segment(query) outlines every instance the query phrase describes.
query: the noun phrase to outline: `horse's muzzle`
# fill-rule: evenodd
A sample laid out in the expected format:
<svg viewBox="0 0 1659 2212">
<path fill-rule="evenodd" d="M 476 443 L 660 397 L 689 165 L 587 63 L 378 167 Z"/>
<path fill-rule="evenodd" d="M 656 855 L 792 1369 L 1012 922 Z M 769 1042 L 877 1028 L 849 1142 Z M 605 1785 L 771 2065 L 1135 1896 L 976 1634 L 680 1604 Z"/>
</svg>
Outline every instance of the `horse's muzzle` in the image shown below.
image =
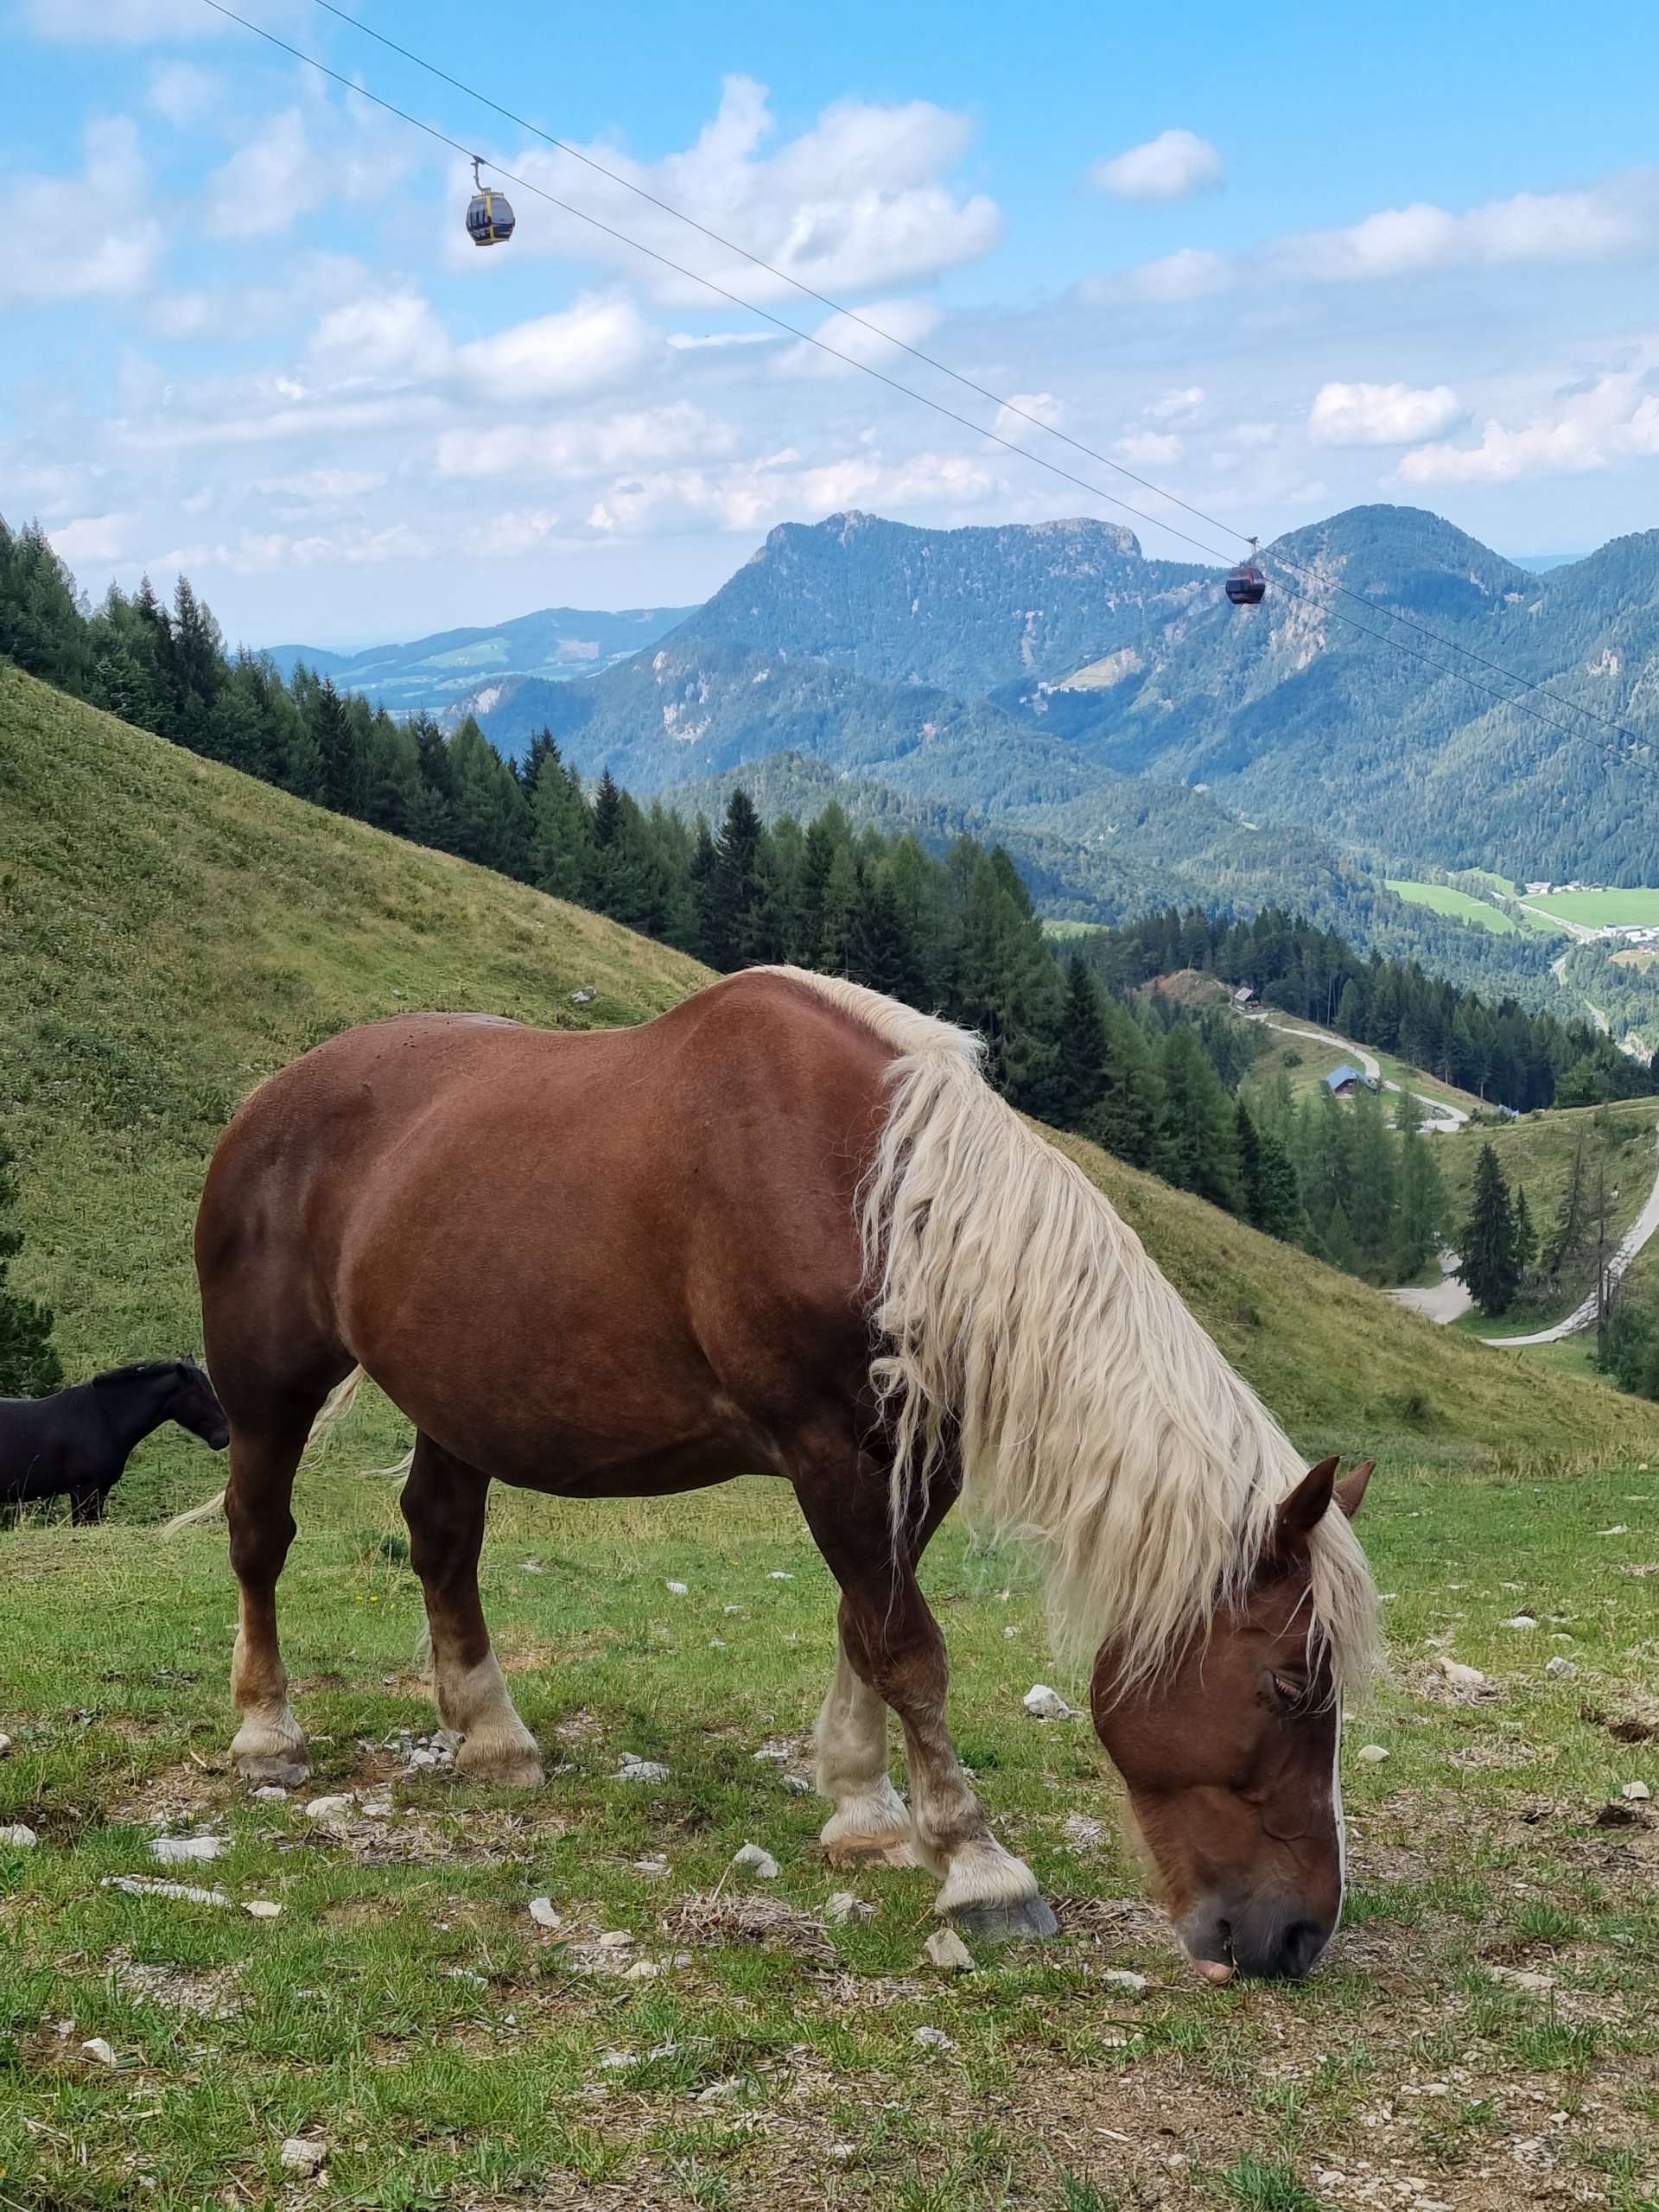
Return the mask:
<svg viewBox="0 0 1659 2212">
<path fill-rule="evenodd" d="M 1185 1950 L 1207 1978 L 1217 1980 L 1230 1978 L 1230 1971 L 1253 1978 L 1300 1980 L 1310 1971 L 1327 1944 L 1333 1927 L 1295 1903 L 1211 1899 L 1185 1916 L 1176 1929 Z"/>
</svg>

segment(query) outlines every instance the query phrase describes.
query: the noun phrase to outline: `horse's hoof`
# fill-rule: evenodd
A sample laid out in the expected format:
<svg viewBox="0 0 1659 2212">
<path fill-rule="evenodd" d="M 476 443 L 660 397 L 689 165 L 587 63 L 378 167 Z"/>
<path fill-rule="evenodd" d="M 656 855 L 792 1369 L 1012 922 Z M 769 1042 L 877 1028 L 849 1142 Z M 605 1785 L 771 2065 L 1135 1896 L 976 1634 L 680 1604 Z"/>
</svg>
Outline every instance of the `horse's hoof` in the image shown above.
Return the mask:
<svg viewBox="0 0 1659 2212">
<path fill-rule="evenodd" d="M 915 1867 L 918 1864 L 908 1833 L 896 1832 L 884 1836 L 842 1838 L 822 1847 L 824 1859 L 832 1868 L 843 1869 L 878 1866 Z"/>
<path fill-rule="evenodd" d="M 530 1791 L 543 1789 L 546 1778 L 538 1756 L 534 1751 L 467 1761 L 464 1745 L 455 1758 L 455 1772 L 467 1781 L 481 1785 Z"/>
<path fill-rule="evenodd" d="M 952 1907 L 945 1916 L 954 1927 L 986 1942 L 999 1942 L 1050 1939 L 1058 1933 L 1058 1923 L 1050 1905 L 1039 1894 L 1008 1904 L 984 1903 Z"/>
<path fill-rule="evenodd" d="M 303 1760 L 271 1756 L 238 1758 L 236 1762 L 236 1772 L 244 1782 L 257 1785 L 279 1785 L 285 1788 L 296 1787 L 309 1779 L 312 1770 Z"/>
</svg>

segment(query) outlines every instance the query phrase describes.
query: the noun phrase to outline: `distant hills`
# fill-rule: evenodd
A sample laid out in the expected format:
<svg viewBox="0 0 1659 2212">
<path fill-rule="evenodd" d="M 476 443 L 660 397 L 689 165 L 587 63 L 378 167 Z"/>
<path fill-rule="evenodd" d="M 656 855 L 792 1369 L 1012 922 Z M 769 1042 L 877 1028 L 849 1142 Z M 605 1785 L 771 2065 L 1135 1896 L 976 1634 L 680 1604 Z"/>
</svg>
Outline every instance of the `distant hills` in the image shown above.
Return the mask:
<svg viewBox="0 0 1659 2212">
<path fill-rule="evenodd" d="M 509 620 L 494 628 L 460 628 L 432 634 L 408 644 L 372 647 L 349 656 L 304 645 L 280 645 L 269 650 L 286 680 L 301 663 L 343 688 L 365 693 L 399 714 L 422 709 L 441 714 L 461 696 L 486 696 L 489 687 L 517 676 L 557 680 L 592 675 L 630 657 L 680 623 L 692 609 L 676 607 L 608 612 L 557 607 Z"/>
</svg>

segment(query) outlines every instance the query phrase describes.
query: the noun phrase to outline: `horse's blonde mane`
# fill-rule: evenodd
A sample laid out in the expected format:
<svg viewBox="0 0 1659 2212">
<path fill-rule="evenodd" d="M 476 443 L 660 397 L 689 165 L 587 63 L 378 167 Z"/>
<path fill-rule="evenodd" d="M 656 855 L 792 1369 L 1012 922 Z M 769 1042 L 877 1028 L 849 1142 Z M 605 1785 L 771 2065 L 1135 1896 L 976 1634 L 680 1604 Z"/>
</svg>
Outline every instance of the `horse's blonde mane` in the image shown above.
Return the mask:
<svg viewBox="0 0 1659 2212">
<path fill-rule="evenodd" d="M 1147 1681 L 1249 1587 L 1282 1500 L 1306 1470 L 1283 1430 L 1185 1308 L 1131 1230 L 1078 1167 L 1038 1136 L 984 1082 L 978 1038 L 843 980 L 782 969 L 893 1047 L 887 1117 L 861 1195 L 861 1224 L 873 1324 L 881 1342 L 872 1370 L 893 1424 L 895 1515 L 903 1514 L 950 1453 L 961 1452 L 965 1516 L 986 1537 L 1032 1543 L 1045 1559 L 1056 1637 L 1072 1656 L 1089 1656 L 1109 1632 L 1118 1641 L 1127 1681 Z M 1356 1687 L 1375 1662 L 1376 1599 L 1363 1554 L 1344 1514 L 1333 1508 L 1312 1536 L 1313 1633 L 1324 1637 L 1339 1686 Z"/>
</svg>

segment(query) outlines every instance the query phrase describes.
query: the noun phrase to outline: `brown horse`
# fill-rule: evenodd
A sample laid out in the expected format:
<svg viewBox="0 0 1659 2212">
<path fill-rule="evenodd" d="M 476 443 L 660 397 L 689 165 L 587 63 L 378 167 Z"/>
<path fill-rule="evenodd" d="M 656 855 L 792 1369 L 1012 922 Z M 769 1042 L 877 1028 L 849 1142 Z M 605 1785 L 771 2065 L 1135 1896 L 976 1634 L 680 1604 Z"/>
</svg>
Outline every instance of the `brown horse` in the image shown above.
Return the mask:
<svg viewBox="0 0 1659 2212">
<path fill-rule="evenodd" d="M 305 1755 L 278 1651 L 274 1590 L 293 1535 L 290 1484 L 314 1416 L 355 1369 L 373 1377 L 418 1432 L 403 1503 L 430 1624 L 437 1705 L 464 1773 L 503 1784 L 539 1783 L 538 1750 L 511 1704 L 481 1612 L 476 1576 L 491 1479 L 574 1497 L 676 1493 L 757 1471 L 787 1479 L 841 1590 L 839 1662 L 819 1723 L 817 1783 L 835 1806 L 822 1838 L 832 1853 L 886 1853 L 904 1840 L 943 1881 L 936 1909 L 988 1933 L 1052 1929 L 1032 1872 L 995 1840 L 945 1729 L 946 1653 L 914 1571 L 925 1545 L 957 1496 L 982 1529 L 1033 1544 L 1045 1560 L 1056 1624 L 1074 1650 L 1095 1651 L 1094 1713 L 1160 1871 L 1183 1941 L 1206 1973 L 1306 1971 L 1340 1911 L 1339 1699 L 1370 1659 L 1374 1593 L 1344 1513 L 1330 1514 L 1335 1462 L 1309 1473 L 1088 1179 L 1018 1119 L 983 1082 L 976 1039 L 850 984 L 792 970 L 741 973 L 635 1030 L 556 1035 L 481 1017 L 410 1016 L 339 1036 L 265 1084 L 237 1114 L 210 1168 L 196 1235 L 208 1360 L 232 1427 L 227 1509 L 242 1609 L 233 1669 L 238 1764 L 250 1777 L 302 1777 Z M 888 1780 L 887 1708 L 904 1726 L 911 1803 Z"/>
</svg>

